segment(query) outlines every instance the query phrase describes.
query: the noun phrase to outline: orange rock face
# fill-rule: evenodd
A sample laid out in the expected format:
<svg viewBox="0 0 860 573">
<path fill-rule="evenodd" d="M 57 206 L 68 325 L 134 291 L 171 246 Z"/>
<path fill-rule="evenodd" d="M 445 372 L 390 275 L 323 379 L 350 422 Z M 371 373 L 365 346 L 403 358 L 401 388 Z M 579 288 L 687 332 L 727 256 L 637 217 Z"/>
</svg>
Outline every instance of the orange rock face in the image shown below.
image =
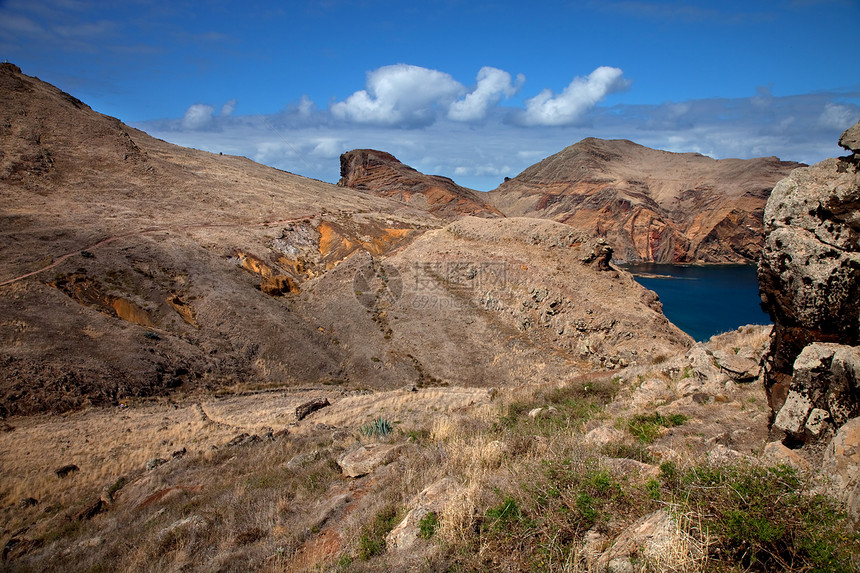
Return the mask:
<svg viewBox="0 0 860 573">
<path fill-rule="evenodd" d="M 626 140 L 604 140 L 588 138 L 532 166 L 490 193 L 490 202 L 508 216 L 524 216 L 545 218 L 568 224 L 588 234 L 605 238 L 613 246 L 617 260 L 628 262 L 695 263 L 746 263 L 757 260 L 763 244 L 762 214 L 773 185 L 801 164 L 782 161 L 774 157 L 747 160 L 733 159 L 716 160 L 696 153 L 674 153 L 647 148 Z"/>
<path fill-rule="evenodd" d="M 500 211 L 488 204 L 478 191 L 459 186 L 449 179 L 444 177 L 424 174 L 402 163 L 389 153 L 366 149 L 348 151 L 341 156 L 341 178 L 337 185 L 370 192 L 378 196 L 396 199 L 412 206 L 424 209 L 442 218 L 455 219 L 465 215 L 484 217 L 500 217 L 504 216 Z"/>
</svg>

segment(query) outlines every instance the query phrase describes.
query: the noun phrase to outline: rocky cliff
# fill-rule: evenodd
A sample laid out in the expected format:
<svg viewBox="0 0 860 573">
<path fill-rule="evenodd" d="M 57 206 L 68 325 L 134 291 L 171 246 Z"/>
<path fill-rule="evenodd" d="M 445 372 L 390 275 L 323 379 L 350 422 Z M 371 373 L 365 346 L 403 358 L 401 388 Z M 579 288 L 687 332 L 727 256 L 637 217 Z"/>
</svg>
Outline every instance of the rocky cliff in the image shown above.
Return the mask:
<svg viewBox="0 0 860 573">
<path fill-rule="evenodd" d="M 490 193 L 490 202 L 507 215 L 547 218 L 567 224 L 589 235 L 604 237 L 613 246 L 616 260 L 627 262 L 643 261 L 669 263 L 748 263 L 757 260 L 763 242 L 762 212 L 773 185 L 800 164 L 781 161 L 774 157 L 748 160 L 732 159 L 717 160 L 694 153 L 673 153 L 651 149 L 626 140 L 605 140 L 587 138 L 532 166 Z"/>
<path fill-rule="evenodd" d="M 860 323 L 860 175 L 858 171 L 860 122 L 843 134 L 839 143 L 851 153 L 845 157 L 828 159 L 810 167 L 795 170 L 776 185 L 765 210 L 766 240 L 758 271 L 763 308 L 769 312 L 774 324 L 771 345 L 765 363 L 765 384 L 774 418 L 774 427 L 788 434 L 789 440 L 805 442 L 829 435 L 852 418 L 860 415 Z"/>
<path fill-rule="evenodd" d="M 341 167 L 341 178 L 337 185 L 370 192 L 378 196 L 395 199 L 447 219 L 454 219 L 464 215 L 470 215 L 484 217 L 502 217 L 502 213 L 488 204 L 479 192 L 458 185 L 448 178 L 439 176 L 426 175 L 402 163 L 389 153 L 368 149 L 358 149 L 342 154 L 340 159 Z"/>
</svg>

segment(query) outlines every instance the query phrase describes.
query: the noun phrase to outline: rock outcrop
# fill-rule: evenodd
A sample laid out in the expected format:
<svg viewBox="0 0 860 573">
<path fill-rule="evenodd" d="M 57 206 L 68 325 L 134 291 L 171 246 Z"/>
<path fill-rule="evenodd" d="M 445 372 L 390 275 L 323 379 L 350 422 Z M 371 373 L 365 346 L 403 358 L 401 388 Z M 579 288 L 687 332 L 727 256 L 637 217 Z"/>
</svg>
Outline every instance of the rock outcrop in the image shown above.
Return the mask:
<svg viewBox="0 0 860 573">
<path fill-rule="evenodd" d="M 757 259 L 763 243 L 762 212 L 773 185 L 801 164 L 781 161 L 774 157 L 747 160 L 733 159 L 716 160 L 696 153 L 674 153 L 651 149 L 626 140 L 606 140 L 587 138 L 534 165 L 490 192 L 490 202 L 508 216 L 525 216 L 545 218 L 568 224 L 591 236 L 604 237 L 613 247 L 616 260 L 625 262 L 704 263 L 752 262 Z"/>
<path fill-rule="evenodd" d="M 762 305 L 774 322 L 771 345 L 765 360 L 765 385 L 776 428 L 803 442 L 833 433 L 825 431 L 829 425 L 835 430 L 849 419 L 860 414 L 860 389 L 857 378 L 860 367 L 856 346 L 860 343 L 860 174 L 858 170 L 858 124 L 844 133 L 839 142 L 852 153 L 846 157 L 828 159 L 810 167 L 797 169 L 776 185 L 765 210 L 766 239 L 758 272 Z"/>
<path fill-rule="evenodd" d="M 503 217 L 502 213 L 490 205 L 475 191 L 458 185 L 448 178 L 440 176 L 426 175 L 402 163 L 389 153 L 370 149 L 356 149 L 341 155 L 341 178 L 337 185 L 370 192 L 378 196 L 395 199 L 425 210 L 446 219 L 454 219 L 464 215 L 470 215 L 484 217 Z"/>
</svg>

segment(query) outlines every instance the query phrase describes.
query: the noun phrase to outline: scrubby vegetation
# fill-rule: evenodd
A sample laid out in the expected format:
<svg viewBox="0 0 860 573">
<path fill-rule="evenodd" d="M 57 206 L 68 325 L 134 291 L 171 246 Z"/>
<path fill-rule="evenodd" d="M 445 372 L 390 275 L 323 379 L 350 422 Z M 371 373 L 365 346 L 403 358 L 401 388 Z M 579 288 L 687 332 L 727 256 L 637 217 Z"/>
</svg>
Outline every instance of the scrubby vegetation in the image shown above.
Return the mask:
<svg viewBox="0 0 860 573">
<path fill-rule="evenodd" d="M 12 571 L 184 570 L 259 571 L 532 571 L 565 572 L 603 571 L 617 557 L 638 571 L 774 571 L 860 571 L 860 537 L 846 532 L 846 516 L 811 474 L 756 458 L 754 438 L 748 455 L 717 459 L 703 454 L 726 437 L 725 417 L 733 411 L 752 428 L 765 414 L 764 400 L 751 400 L 761 389 L 740 386 L 720 403 L 685 401 L 661 407 L 649 399 L 632 408 L 633 394 L 644 380 L 659 381 L 668 388 L 686 381 L 684 367 L 668 361 L 632 377 L 637 384 L 609 372 L 561 384 L 495 389 L 476 402 L 474 391 L 444 408 L 440 397 L 457 390 L 439 389 L 366 396 L 360 409 L 336 413 L 336 404 L 313 415 L 317 420 L 283 434 L 225 446 L 230 431 L 210 419 L 198 428 L 183 420 L 177 430 L 225 435 L 217 448 L 198 448 L 152 469 L 91 477 L 87 467 L 60 482 L 70 494 L 33 508 L 6 510 L 7 524 L 17 528 L 5 550 L 4 569 Z M 338 463 L 347 452 L 382 436 L 379 446 L 399 448 L 395 460 L 358 479 L 344 477 Z M 413 545 L 402 549 L 388 536 L 417 506 L 418 493 L 446 477 L 454 484 L 434 506 L 413 519 Z M 90 519 L 74 516 L 103 490 L 113 501 Z M 235 410 L 235 416 L 248 416 L 247 408 L 226 405 L 208 410 L 214 418 Z M 47 516 L 25 531 L 18 523 L 27 515 Z M 653 528 L 647 541 L 628 539 L 636 528 Z"/>
</svg>

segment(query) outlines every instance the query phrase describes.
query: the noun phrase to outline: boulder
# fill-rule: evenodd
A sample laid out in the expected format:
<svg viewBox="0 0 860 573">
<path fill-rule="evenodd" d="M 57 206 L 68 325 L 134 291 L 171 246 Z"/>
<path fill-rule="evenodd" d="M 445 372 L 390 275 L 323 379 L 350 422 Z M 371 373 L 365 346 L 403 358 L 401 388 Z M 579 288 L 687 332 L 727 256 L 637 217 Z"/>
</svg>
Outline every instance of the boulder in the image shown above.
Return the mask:
<svg viewBox="0 0 860 573">
<path fill-rule="evenodd" d="M 600 447 L 610 443 L 619 442 L 623 441 L 625 437 L 625 432 L 610 426 L 602 426 L 593 429 L 585 435 L 584 440 L 587 443 L 595 446 Z"/>
<path fill-rule="evenodd" d="M 330 405 L 330 402 L 325 398 L 315 398 L 300 405 L 296 408 L 295 413 L 297 420 L 300 421 L 312 413 Z"/>
<path fill-rule="evenodd" d="M 447 477 L 435 482 L 420 492 L 410 503 L 411 509 L 404 518 L 386 537 L 386 546 L 398 550 L 408 549 L 418 540 L 420 531 L 420 523 L 429 513 L 441 514 L 446 502 L 460 489 L 459 485 L 452 477 Z"/>
<path fill-rule="evenodd" d="M 860 416 L 860 347 L 828 343 L 813 343 L 804 348 L 795 361 L 793 368 L 794 374 L 785 401 L 777 412 L 773 424 L 775 428 L 782 430 L 794 438 L 807 441 L 821 437 L 830 425 L 838 429 L 851 418 Z"/>
<path fill-rule="evenodd" d="M 821 474 L 829 481 L 830 487 L 827 489 L 843 502 L 847 502 L 849 497 L 860 484 L 860 418 L 854 418 L 842 426 L 826 448 L 822 464 Z"/>
<path fill-rule="evenodd" d="M 856 154 L 860 149 L 860 121 L 846 130 L 841 136 L 839 140 L 839 145 L 845 149 L 850 151 Z"/>
<path fill-rule="evenodd" d="M 792 389 L 805 396 L 818 408 L 820 396 L 792 383 L 794 363 L 805 347 L 815 342 L 829 342 L 855 346 L 860 345 L 860 210 L 860 177 L 856 152 L 859 123 L 846 131 L 839 143 L 855 153 L 847 157 L 828 159 L 810 167 L 796 169 L 774 187 L 764 213 L 766 239 L 758 270 L 762 306 L 769 314 L 774 323 L 770 347 L 764 359 L 764 382 L 774 420 L 783 407 Z M 855 411 L 858 394 L 845 403 L 833 404 L 823 410 Z"/>
<path fill-rule="evenodd" d="M 64 478 L 71 474 L 79 471 L 79 467 L 74 464 L 68 464 L 54 470 L 56 475 L 60 478 Z"/>
<path fill-rule="evenodd" d="M 723 351 L 715 351 L 714 357 L 720 370 L 733 380 L 740 383 L 751 382 L 757 379 L 760 374 L 761 369 L 759 364 L 753 360 L 736 354 Z"/>
<path fill-rule="evenodd" d="M 376 443 L 358 447 L 345 455 L 345 456 L 337 462 L 344 475 L 348 477 L 360 477 L 372 472 L 378 467 L 389 463 L 394 460 L 401 446 L 396 444 L 386 444 Z"/>
<path fill-rule="evenodd" d="M 639 561 L 647 551 L 648 546 L 668 546 L 678 529 L 673 524 L 668 512 L 661 509 L 643 517 L 624 530 L 616 539 L 613 545 L 598 558 L 596 566 L 596 571 L 627 572 L 632 573 L 637 570 L 634 566 L 634 561 Z"/>
<path fill-rule="evenodd" d="M 825 451 L 821 473 L 829 482 L 828 492 L 844 503 L 847 510 L 847 522 L 846 527 L 849 532 L 860 532 L 860 418 L 854 418 L 842 426 Z"/>
<path fill-rule="evenodd" d="M 798 470 L 807 471 L 811 469 L 810 464 L 796 451 L 787 447 L 779 441 L 767 443 L 764 449 L 763 455 L 766 461 L 774 465 L 788 465 Z"/>
</svg>

